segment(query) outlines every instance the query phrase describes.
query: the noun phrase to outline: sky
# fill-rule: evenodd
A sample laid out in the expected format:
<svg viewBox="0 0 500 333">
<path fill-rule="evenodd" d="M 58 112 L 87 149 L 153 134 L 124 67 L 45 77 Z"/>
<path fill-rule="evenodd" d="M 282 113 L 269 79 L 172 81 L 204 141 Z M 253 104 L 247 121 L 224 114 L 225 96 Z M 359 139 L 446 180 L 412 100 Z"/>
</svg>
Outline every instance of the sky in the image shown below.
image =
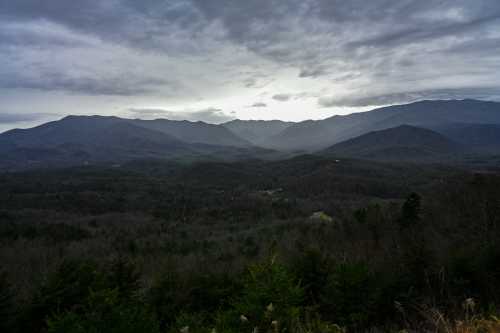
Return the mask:
<svg viewBox="0 0 500 333">
<path fill-rule="evenodd" d="M 95 114 L 147 119 L 160 118 L 196 120 L 219 123 L 234 119 L 279 119 L 293 121 L 325 118 L 333 115 L 364 111 L 380 106 L 405 103 L 423 99 L 449 99 L 472 98 L 500 101 L 500 2 L 495 0 L 220 0 L 0 0 L 0 131 L 16 127 L 27 127 L 72 114 Z"/>
</svg>

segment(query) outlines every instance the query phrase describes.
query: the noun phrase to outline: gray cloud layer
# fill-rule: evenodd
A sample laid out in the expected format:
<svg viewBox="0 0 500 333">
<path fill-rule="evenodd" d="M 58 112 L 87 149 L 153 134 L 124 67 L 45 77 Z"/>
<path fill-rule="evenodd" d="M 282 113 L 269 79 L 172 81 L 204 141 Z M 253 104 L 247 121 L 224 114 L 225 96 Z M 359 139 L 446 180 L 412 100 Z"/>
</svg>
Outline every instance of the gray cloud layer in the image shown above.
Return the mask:
<svg viewBox="0 0 500 333">
<path fill-rule="evenodd" d="M 162 118 L 172 120 L 178 120 L 201 121 L 209 123 L 223 123 L 235 119 L 235 117 L 224 114 L 221 109 L 213 108 L 203 109 L 205 110 L 187 111 L 182 112 L 176 111 L 171 111 L 160 109 L 136 109 L 132 108 L 130 110 L 132 117 L 136 117 L 142 119 L 157 119 Z"/>
<path fill-rule="evenodd" d="M 53 114 L 39 113 L 29 113 L 23 114 L 25 113 L 18 114 L 20 113 L 1 113 L 0 111 L 0 124 L 13 124 L 23 122 L 30 122 L 42 119 L 46 119 L 54 116 Z"/>
<path fill-rule="evenodd" d="M 272 98 L 277 101 L 284 102 L 290 100 L 291 96 L 288 94 L 277 94 L 272 97 Z"/>
<path fill-rule="evenodd" d="M 474 97 L 498 100 L 500 93 L 500 4 L 497 0 L 373 0 L 210 0 L 82 0 L 76 1 L 0 0 L 0 98 L 13 92 L 25 94 L 23 107 L 30 110 L 29 99 L 33 91 L 48 94 L 64 92 L 80 96 L 109 97 L 124 109 L 131 98 L 137 98 L 149 105 L 170 104 L 193 110 L 195 104 L 202 100 L 223 110 L 206 109 L 185 116 L 218 122 L 233 106 L 233 96 L 247 96 L 249 90 L 256 93 L 240 103 L 243 108 L 259 100 L 253 107 L 276 106 L 271 101 L 288 101 L 301 94 L 311 99 L 310 110 L 302 110 L 304 119 L 316 108 L 361 107 L 406 102 L 423 98 L 451 98 Z M 264 87 L 268 94 L 266 99 L 261 98 Z M 71 105 L 61 105 L 61 113 Z M 222 105 L 212 104 L 214 99 Z"/>
</svg>

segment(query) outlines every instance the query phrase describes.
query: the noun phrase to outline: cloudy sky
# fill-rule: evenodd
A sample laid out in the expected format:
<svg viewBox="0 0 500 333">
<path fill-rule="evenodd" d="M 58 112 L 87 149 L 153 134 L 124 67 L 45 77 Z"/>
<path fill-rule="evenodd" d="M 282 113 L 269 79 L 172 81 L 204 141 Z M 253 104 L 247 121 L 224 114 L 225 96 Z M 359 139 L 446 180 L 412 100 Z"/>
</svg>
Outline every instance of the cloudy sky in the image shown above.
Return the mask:
<svg viewBox="0 0 500 333">
<path fill-rule="evenodd" d="M 496 0 L 144 0 L 0 0 L 0 131 L 10 128 L 27 126 L 70 114 L 97 114 L 129 117 L 201 120 L 218 123 L 234 118 L 299 120 L 324 118 L 333 115 L 366 110 L 379 106 L 425 99 L 471 98 L 500 100 L 500 2 Z"/>
</svg>

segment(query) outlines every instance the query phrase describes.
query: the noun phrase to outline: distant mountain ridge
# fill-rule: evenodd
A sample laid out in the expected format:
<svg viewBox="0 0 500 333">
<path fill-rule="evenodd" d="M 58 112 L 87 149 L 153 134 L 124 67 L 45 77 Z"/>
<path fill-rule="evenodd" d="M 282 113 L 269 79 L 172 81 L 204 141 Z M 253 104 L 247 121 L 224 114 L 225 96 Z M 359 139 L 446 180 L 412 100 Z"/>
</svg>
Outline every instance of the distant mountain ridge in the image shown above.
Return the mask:
<svg viewBox="0 0 500 333">
<path fill-rule="evenodd" d="M 265 120 L 241 120 L 237 119 L 223 124 L 222 125 L 240 137 L 254 144 L 259 145 L 263 144 L 270 138 L 296 123 L 277 120 L 263 121 Z"/>
<path fill-rule="evenodd" d="M 70 116 L 29 129 L 14 129 L 0 134 L 0 169 L 12 169 L 36 166 L 60 166 L 90 163 L 130 161 L 136 159 L 181 159 L 214 158 L 218 159 L 263 158 L 284 158 L 305 152 L 332 154 L 370 159 L 399 160 L 409 160 L 440 159 L 444 156 L 470 154 L 471 158 L 480 155 L 500 155 L 500 103 L 471 100 L 452 100 L 448 101 L 425 101 L 376 109 L 371 111 L 343 116 L 335 116 L 323 120 L 294 123 L 278 121 L 251 121 L 237 120 L 219 125 L 186 121 L 125 119 L 111 116 Z"/>
<path fill-rule="evenodd" d="M 438 126 L 455 123 L 475 124 L 477 123 L 500 124 L 500 102 L 487 102 L 475 100 L 458 100 L 438 101 L 422 101 L 404 105 L 391 106 L 360 113 L 356 113 L 344 116 L 335 116 L 322 120 L 300 122 L 289 127 L 265 142 L 264 147 L 282 150 L 301 150 L 312 151 L 326 148 L 334 144 L 374 131 L 405 125 L 410 125 L 432 129 Z"/>
<path fill-rule="evenodd" d="M 457 143 L 436 132 L 427 129 L 406 125 L 383 130 L 370 132 L 360 136 L 334 145 L 320 152 L 322 154 L 363 159 L 370 159 L 388 161 L 415 161 L 419 162 L 428 161 L 440 161 L 446 158 L 463 151 L 463 147 Z"/>
<path fill-rule="evenodd" d="M 265 150 L 253 146 L 245 140 L 239 138 L 221 126 L 211 125 L 203 123 L 196 123 L 161 121 L 143 121 L 101 116 L 69 116 L 57 121 L 50 122 L 30 129 L 17 129 L 0 134 L 0 152 L 3 158 L 0 162 L 0 168 L 26 168 L 40 166 L 65 166 L 92 163 L 113 162 L 117 163 L 138 159 L 159 159 L 211 157 L 230 158 L 234 156 L 251 156 L 255 153 L 265 153 Z M 219 142 L 219 145 L 197 142 L 208 135 L 207 142 Z M 178 138 L 191 138 L 185 141 Z"/>
<path fill-rule="evenodd" d="M 200 143 L 225 146 L 242 147 L 247 147 L 252 145 L 251 142 L 235 134 L 224 126 L 205 123 L 200 121 L 196 122 L 186 121 L 177 121 L 164 119 L 148 120 L 127 120 L 135 125 L 164 133 L 172 136 L 185 142 L 194 143 Z"/>
<path fill-rule="evenodd" d="M 493 153 L 500 154 L 500 124 L 473 124 L 453 123 L 451 124 L 447 124 L 434 127 L 433 130 L 440 133 L 449 138 L 465 146 L 474 151 L 486 153 Z"/>
</svg>

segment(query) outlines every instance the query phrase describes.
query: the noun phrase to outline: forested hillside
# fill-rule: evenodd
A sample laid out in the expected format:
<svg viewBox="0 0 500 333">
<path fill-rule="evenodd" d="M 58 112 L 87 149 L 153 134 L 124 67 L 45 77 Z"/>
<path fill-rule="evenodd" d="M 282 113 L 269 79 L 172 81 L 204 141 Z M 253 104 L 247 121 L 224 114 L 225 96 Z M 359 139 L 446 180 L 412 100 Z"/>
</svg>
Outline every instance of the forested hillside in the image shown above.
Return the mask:
<svg viewBox="0 0 500 333">
<path fill-rule="evenodd" d="M 151 161 L 135 162 L 112 170 L 93 167 L 0 175 L 0 257 L 3 271 L 0 286 L 0 318 L 3 332 L 251 332 L 257 330 L 265 332 L 357 332 L 377 328 L 384 332 L 406 329 L 441 331 L 452 330 L 459 319 L 470 325 L 498 328 L 499 323 L 489 319 L 500 302 L 499 242 L 500 238 L 500 179 L 497 175 L 429 165 L 391 164 L 302 156 L 290 160 L 275 162 L 205 163 L 189 165 Z"/>
</svg>

